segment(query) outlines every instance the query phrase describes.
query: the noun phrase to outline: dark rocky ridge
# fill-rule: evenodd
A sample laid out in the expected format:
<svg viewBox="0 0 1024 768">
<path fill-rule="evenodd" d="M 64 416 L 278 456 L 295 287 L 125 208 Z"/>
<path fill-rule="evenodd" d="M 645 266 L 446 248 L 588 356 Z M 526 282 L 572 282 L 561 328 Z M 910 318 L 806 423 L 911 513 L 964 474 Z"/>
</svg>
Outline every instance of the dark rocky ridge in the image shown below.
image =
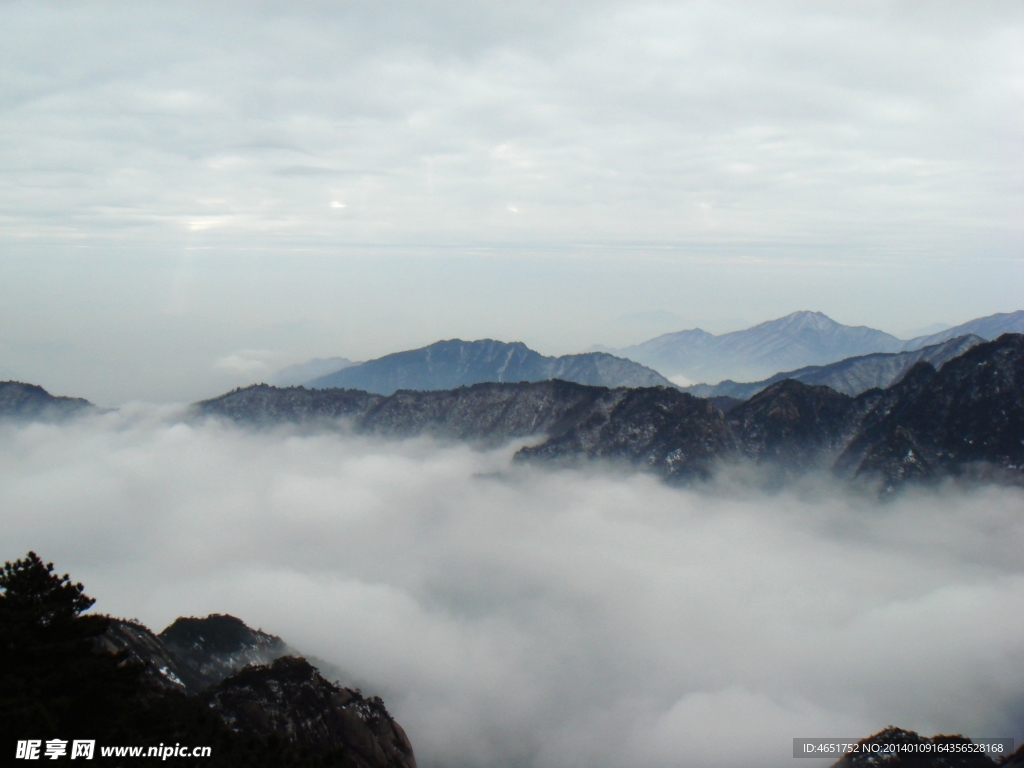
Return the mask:
<svg viewBox="0 0 1024 768">
<path fill-rule="evenodd" d="M 305 382 L 307 386 L 317 388 L 348 388 L 389 395 L 399 390 L 444 390 L 486 382 L 511 382 L 559 379 L 589 385 L 615 387 L 674 386 L 671 382 L 655 371 L 636 362 L 601 352 L 595 352 L 559 357 L 546 357 L 530 349 L 521 342 L 508 343 L 487 339 L 470 342 L 455 339 L 433 343 L 425 348 L 394 353 Z"/>
<path fill-rule="evenodd" d="M 85 399 L 50 395 L 42 386 L 12 381 L 0 382 L 0 418 L 23 420 L 60 420 L 84 411 L 94 409 L 93 405 Z"/>
<path fill-rule="evenodd" d="M 978 345 L 936 370 L 920 361 L 901 381 L 885 390 L 872 389 L 854 398 L 827 388 L 784 379 L 725 412 L 712 403 L 672 388 L 602 388 L 557 381 L 509 384 L 486 383 L 447 391 L 421 392 L 400 391 L 389 397 L 348 390 L 275 389 L 261 384 L 197 404 L 200 412 L 257 424 L 315 421 L 324 417 L 346 417 L 356 431 L 399 436 L 427 433 L 493 443 L 533 435 L 547 435 L 546 442 L 520 450 L 518 457 L 561 460 L 587 457 L 624 460 L 678 479 L 707 476 L 716 462 L 744 458 L 779 466 L 790 472 L 832 466 L 843 475 L 857 477 L 879 476 L 889 489 L 910 478 L 929 479 L 972 472 L 981 465 L 1019 482 L 1024 476 L 1024 335 L 1006 334 L 995 341 Z"/>
</svg>

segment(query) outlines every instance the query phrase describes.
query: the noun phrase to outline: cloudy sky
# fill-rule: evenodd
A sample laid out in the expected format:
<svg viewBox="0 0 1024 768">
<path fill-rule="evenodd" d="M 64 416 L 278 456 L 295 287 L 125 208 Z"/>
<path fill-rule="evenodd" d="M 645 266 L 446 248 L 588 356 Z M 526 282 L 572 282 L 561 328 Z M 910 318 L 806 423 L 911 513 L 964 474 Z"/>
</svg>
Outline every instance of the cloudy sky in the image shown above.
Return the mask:
<svg viewBox="0 0 1024 768">
<path fill-rule="evenodd" d="M 578 352 L 594 344 L 639 341 L 629 315 L 672 312 L 668 325 L 729 331 L 804 308 L 893 332 L 1019 309 L 1024 271 L 1024 9 L 1014 3 L 630 2 L 351 2 L 330 3 L 0 3 L 0 378 L 17 378 L 103 402 L 196 399 L 312 356 L 370 357 L 451 337 L 522 340 L 544 353 Z"/>
</svg>

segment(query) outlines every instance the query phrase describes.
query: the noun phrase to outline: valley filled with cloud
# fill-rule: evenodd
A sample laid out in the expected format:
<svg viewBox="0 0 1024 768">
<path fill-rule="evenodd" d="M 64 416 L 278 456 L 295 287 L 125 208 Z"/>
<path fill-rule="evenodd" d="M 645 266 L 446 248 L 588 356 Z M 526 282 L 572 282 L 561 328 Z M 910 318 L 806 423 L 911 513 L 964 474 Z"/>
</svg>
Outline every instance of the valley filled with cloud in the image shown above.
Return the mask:
<svg viewBox="0 0 1024 768">
<path fill-rule="evenodd" d="M 866 736 L 891 723 L 923 732 L 1017 737 L 1024 707 L 1024 572 L 1019 557 L 1024 538 L 1024 491 L 1006 487 L 911 489 L 890 500 L 851 492 L 825 477 L 809 477 L 782 490 L 765 489 L 751 468 L 728 465 L 707 483 L 675 488 L 648 475 L 608 465 L 556 470 L 511 461 L 518 443 L 490 451 L 424 438 L 390 441 L 337 429 L 244 429 L 173 407 L 131 406 L 55 424 L 0 425 L 0 519 L 6 560 L 33 550 L 85 584 L 99 611 L 140 619 L 157 631 L 178 616 L 230 613 L 341 669 L 344 682 L 383 697 L 414 743 L 420 766 L 567 766 L 790 765 L 793 736 Z"/>
</svg>

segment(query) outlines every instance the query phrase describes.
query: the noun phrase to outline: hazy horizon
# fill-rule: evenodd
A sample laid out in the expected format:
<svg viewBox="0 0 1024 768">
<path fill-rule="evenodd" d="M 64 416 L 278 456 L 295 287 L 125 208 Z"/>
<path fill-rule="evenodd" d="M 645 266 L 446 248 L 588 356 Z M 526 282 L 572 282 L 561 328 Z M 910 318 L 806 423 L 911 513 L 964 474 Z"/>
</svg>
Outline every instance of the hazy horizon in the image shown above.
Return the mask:
<svg viewBox="0 0 1024 768">
<path fill-rule="evenodd" d="M 640 341 L 638 323 L 618 318 L 656 313 L 720 334 L 807 308 L 890 333 L 1020 309 L 1024 191 L 1018 163 L 1024 149 L 1024 8 L 1004 3 L 941 4 L 691 3 L 564 2 L 505 5 L 450 2 L 129 5 L 103 0 L 70 4 L 4 2 L 0 13 L 0 379 L 16 378 L 112 406 L 130 400 L 191 401 L 249 381 L 253 374 L 320 356 L 365 359 L 447 338 L 519 340 L 547 355 Z"/>
</svg>

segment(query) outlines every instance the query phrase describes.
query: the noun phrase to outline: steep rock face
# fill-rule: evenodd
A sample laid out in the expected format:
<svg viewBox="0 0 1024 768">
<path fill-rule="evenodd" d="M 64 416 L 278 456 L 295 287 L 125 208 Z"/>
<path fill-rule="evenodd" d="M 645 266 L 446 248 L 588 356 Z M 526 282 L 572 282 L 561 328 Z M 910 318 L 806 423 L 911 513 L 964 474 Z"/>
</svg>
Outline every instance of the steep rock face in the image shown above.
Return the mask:
<svg viewBox="0 0 1024 768">
<path fill-rule="evenodd" d="M 727 378 L 747 381 L 762 379 L 779 371 L 789 371 L 809 365 L 822 365 L 850 357 L 878 352 L 898 352 L 904 343 L 892 335 L 865 327 L 852 327 L 839 324 L 819 312 L 802 311 L 743 330 L 716 336 L 698 329 L 664 335 L 635 346 L 617 350 L 617 354 L 648 366 L 667 376 L 682 375 L 692 381 L 717 382 Z"/>
<path fill-rule="evenodd" d="M 635 362 L 603 353 L 587 353 L 556 358 L 543 356 L 519 342 L 507 343 L 488 339 L 469 342 L 456 339 L 434 343 L 426 347 L 392 354 L 309 381 L 308 386 L 316 388 L 348 388 L 389 395 L 399 390 L 445 390 L 486 382 L 534 382 L 554 378 L 597 386 L 673 386 L 671 382 L 656 372 Z"/>
<path fill-rule="evenodd" d="M 1007 334 L 992 342 L 980 345 L 948 363 L 937 373 L 922 363 L 910 374 L 904 391 L 884 410 L 876 405 L 839 464 L 846 467 L 856 465 L 856 474 L 878 474 L 890 487 L 905 479 L 933 477 L 953 471 L 962 471 L 981 464 L 1024 476 L 1024 335 Z"/>
<path fill-rule="evenodd" d="M 204 694 L 204 701 L 234 731 L 265 736 L 274 733 L 300 748 L 309 748 L 318 753 L 343 753 L 354 768 L 415 768 L 416 764 L 411 744 L 402 728 L 390 715 L 379 698 L 364 699 L 358 691 L 336 686 L 325 679 L 304 658 L 282 657 L 267 665 L 251 666 L 224 680 Z"/>
<path fill-rule="evenodd" d="M 928 362 L 937 369 L 949 361 L 985 340 L 979 336 L 966 335 L 941 343 L 909 352 L 891 353 L 878 353 L 850 358 L 824 366 L 811 366 L 793 371 L 779 373 L 763 381 L 750 383 L 739 383 L 729 380 L 713 386 L 704 384 L 682 388 L 699 397 L 727 396 L 742 399 L 746 399 L 782 380 L 792 379 L 813 385 L 823 385 L 850 396 L 856 396 L 870 389 L 877 388 L 884 389 L 900 381 L 915 364 L 922 361 Z"/>
<path fill-rule="evenodd" d="M 79 398 L 52 396 L 41 386 L 11 381 L 0 382 L 0 418 L 43 420 L 58 420 L 95 408 L 89 401 Z"/>
<path fill-rule="evenodd" d="M 998 764 L 984 754 L 976 753 L 938 752 L 933 753 L 918 751 L 922 746 L 970 744 L 970 740 L 958 735 L 923 737 L 914 732 L 890 726 L 882 731 L 858 742 L 862 749 L 856 753 L 849 754 L 832 764 L 831 768 L 993 768 Z M 908 748 L 916 751 L 899 751 L 886 753 L 877 751 L 885 748 L 888 744 Z"/>
<path fill-rule="evenodd" d="M 204 618 L 179 618 L 159 634 L 159 640 L 168 653 L 177 663 L 177 675 L 191 693 L 197 692 L 217 683 L 250 664 L 265 664 L 287 653 L 289 649 L 280 638 L 249 627 L 240 619 L 227 615 L 214 614 Z"/>
</svg>

